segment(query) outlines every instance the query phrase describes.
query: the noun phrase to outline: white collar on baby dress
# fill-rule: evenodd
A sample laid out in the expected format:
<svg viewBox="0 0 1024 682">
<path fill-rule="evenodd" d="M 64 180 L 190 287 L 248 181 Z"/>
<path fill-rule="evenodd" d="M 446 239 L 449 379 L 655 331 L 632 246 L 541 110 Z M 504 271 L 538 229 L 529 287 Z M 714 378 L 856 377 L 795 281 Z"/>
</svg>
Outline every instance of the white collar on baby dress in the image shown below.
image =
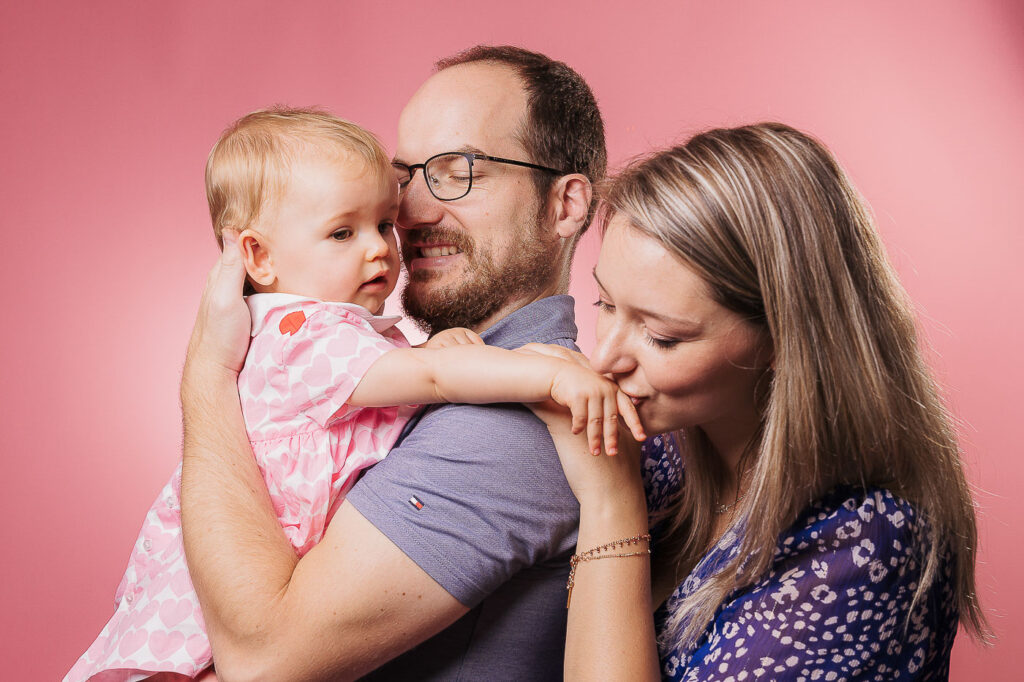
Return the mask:
<svg viewBox="0 0 1024 682">
<path fill-rule="evenodd" d="M 403 318 L 397 315 L 387 316 L 375 316 L 363 307 L 352 303 L 328 302 L 304 296 L 282 293 L 249 294 L 245 299 L 250 311 L 252 322 L 252 329 L 251 333 L 254 337 L 265 325 L 271 313 L 282 308 L 300 309 L 308 306 L 331 310 L 352 312 L 366 320 L 377 333 L 382 333 L 392 327 Z"/>
</svg>

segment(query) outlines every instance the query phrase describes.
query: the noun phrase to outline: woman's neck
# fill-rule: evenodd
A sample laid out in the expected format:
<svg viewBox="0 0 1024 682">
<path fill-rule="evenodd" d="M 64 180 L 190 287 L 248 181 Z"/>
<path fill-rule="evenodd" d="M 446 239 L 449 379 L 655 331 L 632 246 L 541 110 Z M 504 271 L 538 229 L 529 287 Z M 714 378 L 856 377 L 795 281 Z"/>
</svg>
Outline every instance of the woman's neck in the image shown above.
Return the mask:
<svg viewBox="0 0 1024 682">
<path fill-rule="evenodd" d="M 715 454 L 719 457 L 724 475 L 719 493 L 719 504 L 728 505 L 736 501 L 743 493 L 745 469 L 741 470 L 744 458 L 753 442 L 760 424 L 760 414 L 755 410 L 751 410 L 749 414 L 733 415 L 727 420 L 701 426 Z"/>
</svg>

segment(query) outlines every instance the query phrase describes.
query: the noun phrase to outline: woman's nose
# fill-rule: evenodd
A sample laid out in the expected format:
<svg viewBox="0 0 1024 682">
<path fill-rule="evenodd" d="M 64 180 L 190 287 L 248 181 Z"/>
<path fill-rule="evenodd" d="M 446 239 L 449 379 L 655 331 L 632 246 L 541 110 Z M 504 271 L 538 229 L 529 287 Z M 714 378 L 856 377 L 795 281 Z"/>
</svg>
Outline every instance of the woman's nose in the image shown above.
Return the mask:
<svg viewBox="0 0 1024 682">
<path fill-rule="evenodd" d="M 590 359 L 592 368 L 598 373 L 616 375 L 627 374 L 635 369 L 636 363 L 630 348 L 628 336 L 620 324 L 598 324 L 596 345 Z"/>
</svg>

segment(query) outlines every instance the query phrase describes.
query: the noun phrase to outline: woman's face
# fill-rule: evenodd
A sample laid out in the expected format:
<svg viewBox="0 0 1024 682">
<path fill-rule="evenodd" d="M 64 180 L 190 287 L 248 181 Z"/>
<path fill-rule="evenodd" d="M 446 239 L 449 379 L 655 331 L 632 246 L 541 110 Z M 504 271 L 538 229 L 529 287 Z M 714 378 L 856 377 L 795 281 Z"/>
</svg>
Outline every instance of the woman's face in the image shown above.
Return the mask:
<svg viewBox="0 0 1024 682">
<path fill-rule="evenodd" d="M 701 427 L 719 448 L 734 442 L 744 445 L 757 427 L 760 417 L 755 398 L 756 387 L 772 360 L 767 332 L 714 301 L 704 280 L 654 240 L 634 230 L 622 216 L 614 216 L 607 229 L 594 273 L 599 288 L 597 344 L 591 361 L 596 371 L 611 375 L 623 391 L 633 399 L 648 434 L 661 433 L 685 427 Z"/>
</svg>

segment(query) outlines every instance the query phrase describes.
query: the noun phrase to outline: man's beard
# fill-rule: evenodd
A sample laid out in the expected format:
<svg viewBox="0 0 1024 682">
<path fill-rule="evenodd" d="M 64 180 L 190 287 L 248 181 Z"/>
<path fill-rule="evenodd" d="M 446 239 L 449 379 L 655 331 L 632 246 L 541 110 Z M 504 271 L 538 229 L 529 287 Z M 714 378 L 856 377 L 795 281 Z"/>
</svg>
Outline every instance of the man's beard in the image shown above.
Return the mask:
<svg viewBox="0 0 1024 682">
<path fill-rule="evenodd" d="M 541 213 L 528 226 L 516 231 L 512 242 L 507 248 L 504 262 L 496 263 L 491 249 L 483 249 L 463 232 L 438 226 L 417 231 L 418 239 L 451 243 L 461 250 L 466 266 L 459 280 L 443 289 L 413 295 L 413 284 L 427 282 L 439 276 L 426 269 L 409 273 L 409 282 L 401 295 L 404 311 L 424 331 L 431 334 L 454 327 L 473 328 L 499 311 L 510 302 L 520 298 L 532 298 L 551 282 L 558 267 L 557 251 L 544 241 L 540 225 Z M 409 263 L 414 248 L 403 243 L 404 260 Z"/>
</svg>

